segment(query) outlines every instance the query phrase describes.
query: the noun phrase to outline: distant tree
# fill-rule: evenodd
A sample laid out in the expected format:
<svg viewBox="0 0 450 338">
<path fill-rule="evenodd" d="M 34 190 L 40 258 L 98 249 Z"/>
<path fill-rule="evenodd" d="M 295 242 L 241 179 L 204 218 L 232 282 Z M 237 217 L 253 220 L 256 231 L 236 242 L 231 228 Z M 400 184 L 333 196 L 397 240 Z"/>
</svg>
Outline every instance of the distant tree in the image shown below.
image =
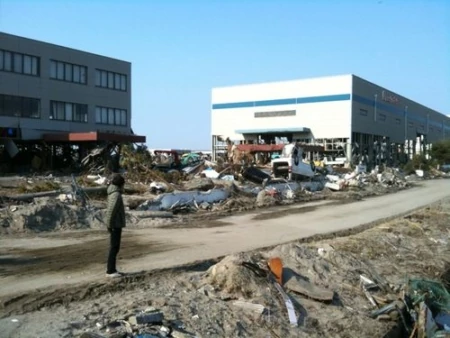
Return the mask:
<svg viewBox="0 0 450 338">
<path fill-rule="evenodd" d="M 432 145 L 431 155 L 435 161 L 436 160 L 439 164 L 450 164 L 450 139 L 439 141 Z"/>
</svg>

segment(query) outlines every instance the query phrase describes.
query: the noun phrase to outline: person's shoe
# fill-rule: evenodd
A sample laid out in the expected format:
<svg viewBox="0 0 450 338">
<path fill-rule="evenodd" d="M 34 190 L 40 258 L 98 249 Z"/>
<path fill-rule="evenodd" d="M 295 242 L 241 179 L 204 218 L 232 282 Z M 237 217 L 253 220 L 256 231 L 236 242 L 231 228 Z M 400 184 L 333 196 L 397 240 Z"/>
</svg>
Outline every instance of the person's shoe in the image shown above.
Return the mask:
<svg viewBox="0 0 450 338">
<path fill-rule="evenodd" d="M 110 278 L 117 278 L 122 277 L 122 274 L 118 272 L 113 272 L 115 273 L 110 273 L 108 274 L 107 272 L 106 276 Z"/>
</svg>

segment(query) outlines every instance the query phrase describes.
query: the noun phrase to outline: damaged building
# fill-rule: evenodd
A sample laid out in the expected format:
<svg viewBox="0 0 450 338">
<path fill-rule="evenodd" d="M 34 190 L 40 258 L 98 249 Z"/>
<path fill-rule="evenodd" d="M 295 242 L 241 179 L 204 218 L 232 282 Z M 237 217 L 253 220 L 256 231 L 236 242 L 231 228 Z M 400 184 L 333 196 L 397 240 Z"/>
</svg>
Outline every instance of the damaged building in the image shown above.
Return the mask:
<svg viewBox="0 0 450 338">
<path fill-rule="evenodd" d="M 92 148 L 105 143 L 145 142 L 145 136 L 134 135 L 131 128 L 131 63 L 103 56 L 0 32 L 0 163 L 4 166 L 3 171 L 12 171 L 32 166 L 36 170 L 71 165 L 72 159 L 76 158 L 78 163 Z"/>
<path fill-rule="evenodd" d="M 363 162 L 368 164 L 387 163 L 394 165 L 405 161 L 418 153 L 427 153 L 434 142 L 450 137 L 450 118 L 445 115 L 354 75 L 344 75 L 279 82 L 253 84 L 216 88 L 212 89 L 212 147 L 214 159 L 227 149 L 226 138 L 238 143 L 256 143 L 271 144 L 283 141 L 321 144 L 325 150 L 324 156 L 332 161 L 340 158 L 355 164 Z"/>
</svg>

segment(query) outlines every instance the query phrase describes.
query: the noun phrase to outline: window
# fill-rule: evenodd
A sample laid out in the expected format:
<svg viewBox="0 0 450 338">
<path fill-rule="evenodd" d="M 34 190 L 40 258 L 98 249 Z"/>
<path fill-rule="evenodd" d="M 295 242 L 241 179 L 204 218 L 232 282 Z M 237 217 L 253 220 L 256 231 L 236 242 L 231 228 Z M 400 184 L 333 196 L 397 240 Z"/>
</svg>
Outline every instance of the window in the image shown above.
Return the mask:
<svg viewBox="0 0 450 338">
<path fill-rule="evenodd" d="M 95 80 L 96 78 L 96 86 L 99 87 L 117 90 L 123 91 L 127 91 L 127 75 L 112 72 L 98 69 L 96 69 Z"/>
<path fill-rule="evenodd" d="M 386 121 L 386 115 L 382 113 L 380 113 L 378 117 L 379 121 L 383 121 L 382 122 Z"/>
<path fill-rule="evenodd" d="M 127 126 L 127 110 L 114 108 L 105 107 L 101 107 L 97 106 L 95 113 L 95 120 L 97 124 L 104 124 L 122 126 Z"/>
<path fill-rule="evenodd" d="M 401 122 L 402 121 L 398 118 L 396 118 L 395 121 L 396 124 L 400 124 Z"/>
<path fill-rule="evenodd" d="M 66 102 L 54 101 L 49 102 L 51 107 L 50 116 L 50 120 L 55 120 L 75 122 L 81 122 L 86 123 L 88 119 L 88 107 L 86 104 L 82 104 Z"/>
<path fill-rule="evenodd" d="M 369 115 L 368 114 L 368 111 L 364 109 L 360 109 L 360 115 L 365 116 Z"/>
<path fill-rule="evenodd" d="M 13 69 L 15 73 L 23 73 L 23 55 L 18 53 L 14 53 L 14 56 Z"/>
<path fill-rule="evenodd" d="M 2 68 L 6 71 L 12 71 L 12 53 L 4 51 L 4 68 Z"/>
<path fill-rule="evenodd" d="M 66 64 L 68 63 L 64 64 L 65 68 L 65 81 L 72 82 L 73 68 L 74 67 L 70 64 Z"/>
<path fill-rule="evenodd" d="M 64 81 L 69 82 L 83 84 L 87 84 L 86 73 L 87 75 L 87 67 L 79 65 L 64 62 L 53 60 L 51 60 L 50 69 L 50 78 Z"/>
<path fill-rule="evenodd" d="M 413 122 L 409 122 L 408 125 L 411 129 L 414 125 Z"/>
<path fill-rule="evenodd" d="M 3 50 L 0 49 L 0 71 L 14 72 L 15 73 L 35 76 L 39 76 L 39 58 L 35 56 Z"/>
<path fill-rule="evenodd" d="M 288 111 L 281 111 L 263 112 L 255 112 L 254 115 L 255 118 L 274 117 L 294 116 L 296 115 L 296 111 L 294 110 L 290 110 Z"/>
<path fill-rule="evenodd" d="M 31 75 L 32 73 L 32 60 L 31 56 L 27 55 L 25 55 L 23 61 L 23 70 L 24 74 Z"/>
<path fill-rule="evenodd" d="M 40 118 L 40 100 L 38 99 L 18 96 L 4 95 L 0 94 L 0 116 L 10 116 L 26 118 Z"/>
</svg>

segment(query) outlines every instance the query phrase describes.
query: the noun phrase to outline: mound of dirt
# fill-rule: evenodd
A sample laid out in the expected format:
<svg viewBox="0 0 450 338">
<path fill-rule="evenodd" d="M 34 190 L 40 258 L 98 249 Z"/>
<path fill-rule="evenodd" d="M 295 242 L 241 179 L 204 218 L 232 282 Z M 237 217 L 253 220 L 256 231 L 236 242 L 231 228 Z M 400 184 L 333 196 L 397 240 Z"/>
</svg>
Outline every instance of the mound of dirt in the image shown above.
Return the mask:
<svg viewBox="0 0 450 338">
<path fill-rule="evenodd" d="M 258 297 L 267 285 L 265 279 L 255 278 L 255 274 L 249 269 L 241 264 L 245 262 L 256 264 L 261 261 L 262 256 L 246 253 L 240 253 L 240 254 L 228 256 L 207 270 L 205 277 L 205 282 L 213 286 L 217 290 L 221 291 L 224 294 L 231 295 L 235 298 L 249 298 Z"/>
<path fill-rule="evenodd" d="M 47 198 L 35 199 L 35 203 L 22 207 L 12 208 L 1 217 L 0 223 L 4 232 L 24 232 L 31 231 L 36 232 L 71 229 L 99 228 L 104 227 L 103 222 L 103 211 L 99 210 L 89 210 Z"/>
</svg>

